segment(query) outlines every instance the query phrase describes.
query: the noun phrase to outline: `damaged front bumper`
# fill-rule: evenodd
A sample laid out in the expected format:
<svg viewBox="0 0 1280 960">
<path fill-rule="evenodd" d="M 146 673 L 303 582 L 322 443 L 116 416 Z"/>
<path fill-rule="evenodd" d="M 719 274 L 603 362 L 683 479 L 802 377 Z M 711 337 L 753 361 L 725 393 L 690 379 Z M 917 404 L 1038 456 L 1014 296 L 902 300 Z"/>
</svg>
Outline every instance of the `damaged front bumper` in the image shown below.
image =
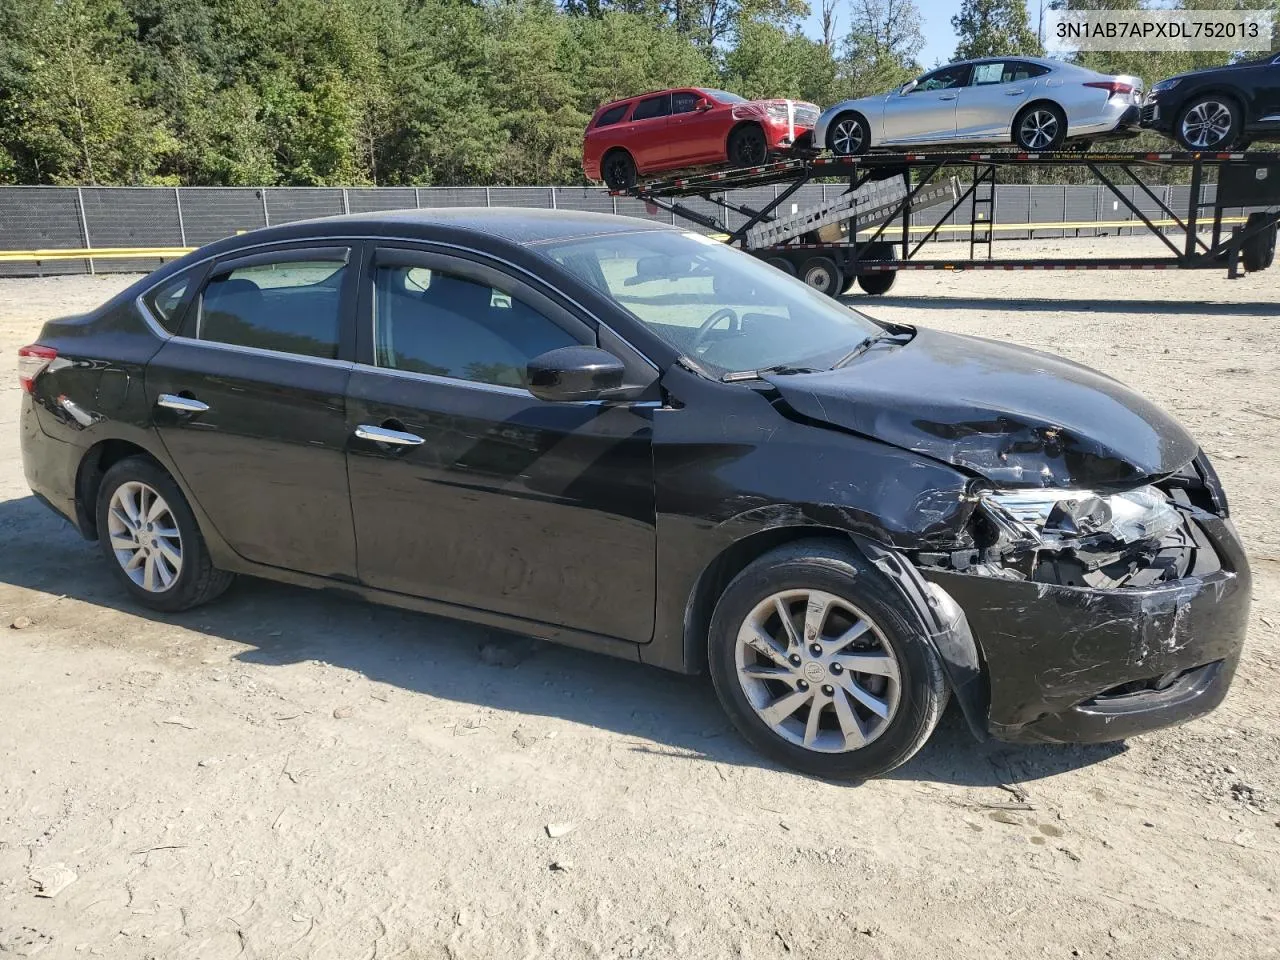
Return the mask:
<svg viewBox="0 0 1280 960">
<path fill-rule="evenodd" d="M 926 568 L 919 571 L 956 601 L 964 612 L 985 661 L 989 687 L 988 729 L 997 738 L 1018 741 L 1097 742 L 1118 739 L 1192 719 L 1213 710 L 1225 696 L 1243 646 L 1250 600 L 1250 573 L 1240 540 L 1229 519 L 1198 510 L 1190 522 L 1198 545 L 1195 562 L 1183 577 L 1143 587 L 1102 588 L 1010 579 Z"/>
</svg>

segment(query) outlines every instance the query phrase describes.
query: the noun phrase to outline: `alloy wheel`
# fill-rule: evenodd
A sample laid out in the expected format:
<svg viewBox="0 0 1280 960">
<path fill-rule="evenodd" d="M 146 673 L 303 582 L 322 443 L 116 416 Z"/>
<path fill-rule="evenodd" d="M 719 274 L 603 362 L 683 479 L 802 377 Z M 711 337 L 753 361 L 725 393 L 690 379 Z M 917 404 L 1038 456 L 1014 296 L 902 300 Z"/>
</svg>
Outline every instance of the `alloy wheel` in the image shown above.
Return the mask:
<svg viewBox="0 0 1280 960">
<path fill-rule="evenodd" d="M 863 144 L 863 134 L 861 125 L 856 119 L 849 118 L 840 121 L 836 124 L 830 136 L 831 145 L 834 152 L 843 155 L 856 155 L 861 151 Z"/>
<path fill-rule="evenodd" d="M 735 649 L 737 679 L 752 709 L 780 738 L 809 750 L 826 753 L 845 753 L 860 749 L 880 737 L 896 716 L 901 694 L 899 660 L 883 633 L 865 613 L 835 594 L 813 590 L 787 590 L 773 594 L 757 604 L 739 628 Z"/>
<path fill-rule="evenodd" d="M 1058 134 L 1059 120 L 1050 110 L 1038 109 L 1030 112 L 1023 118 L 1019 132 L 1019 141 L 1026 149 L 1035 150 L 1045 149 L 1053 143 Z"/>
<path fill-rule="evenodd" d="M 146 483 L 130 481 L 121 484 L 112 495 L 108 509 L 108 532 L 112 552 L 124 571 L 137 586 L 151 593 L 162 593 L 171 588 L 181 575 L 183 562 L 182 538 L 175 518 L 170 507 L 157 491 Z"/>
<path fill-rule="evenodd" d="M 1182 119 L 1181 128 L 1182 138 L 1190 145 L 1197 148 L 1210 148 L 1218 145 L 1227 137 L 1232 125 L 1232 115 L 1230 109 L 1221 101 L 1207 100 L 1193 106 Z"/>
</svg>

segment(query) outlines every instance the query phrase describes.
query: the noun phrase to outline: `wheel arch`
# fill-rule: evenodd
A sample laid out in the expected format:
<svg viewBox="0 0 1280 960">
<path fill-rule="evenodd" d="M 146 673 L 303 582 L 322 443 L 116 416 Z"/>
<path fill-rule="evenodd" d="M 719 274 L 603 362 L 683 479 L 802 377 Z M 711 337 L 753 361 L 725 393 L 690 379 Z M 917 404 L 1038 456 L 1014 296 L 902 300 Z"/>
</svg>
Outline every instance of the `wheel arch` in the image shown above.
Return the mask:
<svg viewBox="0 0 1280 960">
<path fill-rule="evenodd" d="M 600 156 L 600 172 L 603 180 L 605 168 L 611 156 L 621 153 L 627 156 L 638 174 L 642 172 L 634 154 L 624 146 L 619 144 L 615 144 L 603 150 Z"/>
<path fill-rule="evenodd" d="M 84 539 L 93 541 L 98 539 L 96 508 L 97 499 L 102 480 L 106 473 L 114 464 L 133 456 L 143 456 L 151 460 L 172 477 L 172 473 L 161 458 L 152 451 L 134 441 L 112 436 L 98 441 L 86 450 L 80 461 L 75 480 L 75 508 L 78 528 Z"/>
<path fill-rule="evenodd" d="M 989 708 L 989 689 L 985 659 L 961 609 L 942 589 L 928 583 L 915 567 L 897 551 L 864 536 L 836 527 L 804 523 L 767 527 L 728 543 L 704 568 L 690 591 L 684 614 L 684 645 L 685 671 L 699 674 L 707 670 L 707 638 L 716 604 L 730 582 L 753 561 L 778 547 L 807 541 L 836 541 L 851 548 L 887 578 L 918 617 L 918 626 L 942 662 L 947 682 L 976 738 L 986 739 Z"/>
<path fill-rule="evenodd" d="M 724 149 L 726 160 L 729 160 L 729 145 L 735 135 L 740 131 L 749 127 L 754 127 L 760 130 L 766 136 L 766 153 L 768 149 L 768 137 L 763 124 L 759 119 L 753 118 L 745 118 L 737 121 L 725 135 L 724 144 Z"/>
<path fill-rule="evenodd" d="M 1224 98 L 1231 101 L 1240 114 L 1241 133 L 1247 124 L 1246 111 L 1246 96 L 1238 89 L 1222 83 L 1216 83 L 1195 91 L 1184 98 L 1179 105 L 1174 117 L 1175 125 L 1179 122 L 1191 103 L 1206 97 L 1213 96 Z"/>
<path fill-rule="evenodd" d="M 1054 107 L 1062 116 L 1067 127 L 1064 137 L 1070 137 L 1070 117 L 1065 107 L 1051 97 L 1041 96 L 1022 104 L 1014 114 L 1009 130 L 1010 139 L 1016 146 L 1017 142 L 1016 130 L 1023 116 L 1031 109 L 1037 106 L 1046 105 Z"/>
</svg>

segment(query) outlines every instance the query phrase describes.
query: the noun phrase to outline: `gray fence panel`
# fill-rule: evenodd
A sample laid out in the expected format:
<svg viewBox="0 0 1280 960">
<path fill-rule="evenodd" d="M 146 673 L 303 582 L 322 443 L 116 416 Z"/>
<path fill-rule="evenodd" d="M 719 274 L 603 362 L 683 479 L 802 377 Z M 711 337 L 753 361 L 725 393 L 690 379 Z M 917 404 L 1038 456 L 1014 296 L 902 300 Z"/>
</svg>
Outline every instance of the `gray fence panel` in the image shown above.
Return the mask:
<svg viewBox="0 0 1280 960">
<path fill-rule="evenodd" d="M 0 250 L 81 249 L 86 244 L 82 232 L 75 188 L 45 187 L 0 187 Z M 0 263 L 0 276 L 60 275 L 86 273 L 89 268 L 86 259 L 45 261 L 38 263 Z"/>
<path fill-rule="evenodd" d="M 260 190 L 253 188 L 200 187 L 180 189 L 180 195 L 187 242 L 188 246 L 199 246 L 230 236 L 265 226 L 264 212 Z"/>
<path fill-rule="evenodd" d="M 389 210 L 412 208 L 417 207 L 416 191 L 412 188 L 349 188 L 347 192 L 348 210 L 351 214 L 366 213 Z"/>
<path fill-rule="evenodd" d="M 491 205 L 496 206 L 531 208 L 550 208 L 552 203 L 552 192 L 550 188 L 544 187 L 490 187 Z"/>
<path fill-rule="evenodd" d="M 342 190 L 333 188 L 267 188 L 266 201 L 270 224 L 274 226 L 293 222 L 344 214 Z"/>
<path fill-rule="evenodd" d="M 91 247 L 182 247 L 182 231 L 179 224 L 177 197 L 172 189 L 85 187 L 82 191 L 84 212 Z M 102 265 L 113 272 L 149 272 L 160 266 L 163 260 L 156 258 L 134 259 L 103 260 Z"/>
<path fill-rule="evenodd" d="M 473 206 L 486 206 L 491 204 L 489 198 L 490 188 L 480 187 L 426 187 L 418 189 L 419 206 L 423 208 Z M 494 197 L 492 205 L 500 205 L 500 201 Z M 496 195 L 498 188 L 492 188 L 492 192 Z"/>
<path fill-rule="evenodd" d="M 561 209 L 608 214 L 614 213 L 613 199 L 606 189 L 585 187 L 580 188 L 568 187 L 556 187 L 555 192 L 555 206 Z M 669 214 L 662 213 L 659 219 L 670 220 Z"/>
</svg>

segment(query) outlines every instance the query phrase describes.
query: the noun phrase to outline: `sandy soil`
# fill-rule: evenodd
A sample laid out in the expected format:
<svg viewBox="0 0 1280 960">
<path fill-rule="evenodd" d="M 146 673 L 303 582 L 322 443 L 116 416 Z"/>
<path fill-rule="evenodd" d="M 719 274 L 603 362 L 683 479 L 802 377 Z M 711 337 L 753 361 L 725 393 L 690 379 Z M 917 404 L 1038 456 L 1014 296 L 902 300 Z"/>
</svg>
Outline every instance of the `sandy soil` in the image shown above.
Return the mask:
<svg viewBox="0 0 1280 960">
<path fill-rule="evenodd" d="M 11 374 L 0 386 L 0 956 L 139 958 L 311 958 L 1040 957 L 1274 957 L 1280 938 L 1280 554 L 1280 268 L 1231 283 L 1216 273 L 906 273 L 888 298 L 855 301 L 886 317 L 1012 340 L 1059 352 L 1128 381 L 1177 414 L 1215 457 L 1255 564 L 1255 602 L 1248 649 L 1230 698 L 1211 718 L 1124 744 L 1090 749 L 977 745 L 952 713 L 919 758 L 888 779 L 853 788 L 816 782 L 764 764 L 732 734 L 705 682 L 560 648 L 537 649 L 467 626 L 243 579 L 220 604 L 167 618 L 126 603 L 97 553 L 28 496 L 18 458 L 15 424 L 19 393 Z M 0 280 L 0 357 L 35 337 L 44 318 L 96 304 L 130 279 Z M 1087 241 L 1133 255 L 1141 241 Z M 552 840 L 548 824 L 575 826 Z"/>
</svg>

